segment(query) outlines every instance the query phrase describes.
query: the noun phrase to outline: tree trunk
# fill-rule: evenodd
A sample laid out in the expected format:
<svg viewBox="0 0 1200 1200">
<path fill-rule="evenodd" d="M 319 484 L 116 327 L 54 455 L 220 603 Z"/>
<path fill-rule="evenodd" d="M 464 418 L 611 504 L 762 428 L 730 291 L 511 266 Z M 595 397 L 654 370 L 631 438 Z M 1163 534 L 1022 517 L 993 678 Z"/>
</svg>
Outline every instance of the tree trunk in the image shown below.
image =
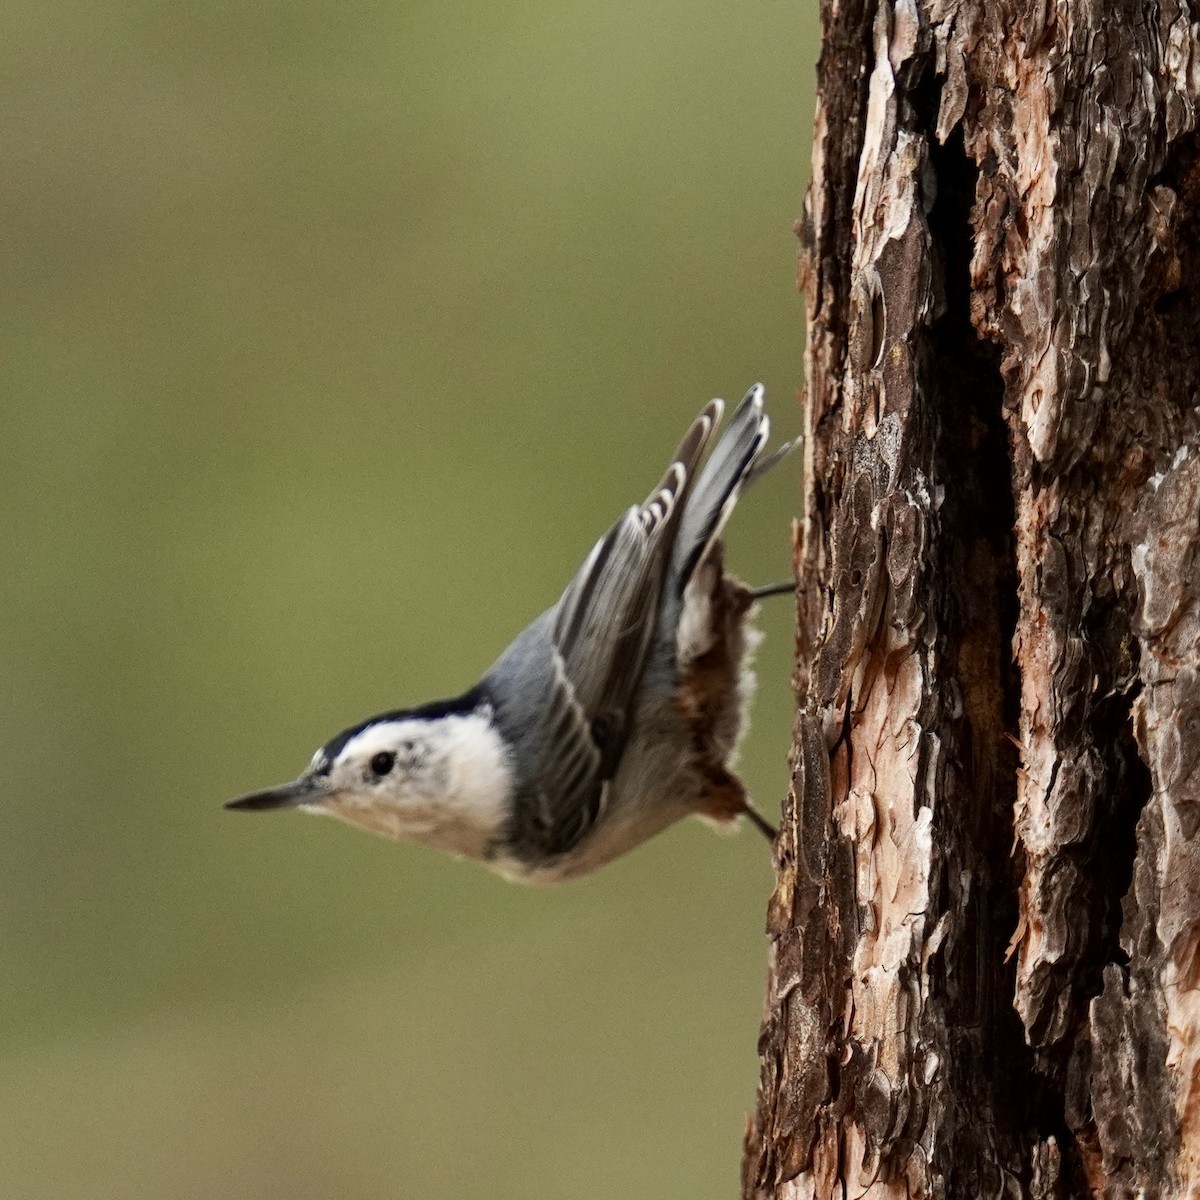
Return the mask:
<svg viewBox="0 0 1200 1200">
<path fill-rule="evenodd" d="M 809 321 L 805 522 L 799 532 L 798 706 L 791 787 L 778 846 L 759 1101 L 746 1139 L 745 1197 L 1200 1197 L 1200 521 L 1200 156 L 1194 131 L 1200 90 L 1200 26 L 1181 1 L 825 0 L 812 190 L 799 228 Z"/>
</svg>

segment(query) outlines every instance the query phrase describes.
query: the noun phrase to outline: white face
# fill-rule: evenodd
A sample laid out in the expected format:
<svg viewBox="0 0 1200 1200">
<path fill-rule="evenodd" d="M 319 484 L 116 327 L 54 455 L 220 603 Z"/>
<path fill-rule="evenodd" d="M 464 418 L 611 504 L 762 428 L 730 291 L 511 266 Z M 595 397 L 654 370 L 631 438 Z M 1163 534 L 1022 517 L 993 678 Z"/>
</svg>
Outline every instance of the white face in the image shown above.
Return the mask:
<svg viewBox="0 0 1200 1200">
<path fill-rule="evenodd" d="M 332 816 L 390 838 L 432 844 L 453 852 L 481 858 L 506 820 L 511 784 L 505 748 L 484 711 L 429 720 L 417 718 L 380 722 L 355 735 L 341 749 L 324 779 L 330 794 L 301 805 L 304 810 Z M 309 770 L 319 770 L 324 762 L 323 751 L 317 751 Z"/>
<path fill-rule="evenodd" d="M 398 799 L 412 788 L 423 791 L 435 782 L 431 749 L 431 727 L 429 722 L 416 720 L 383 722 L 370 726 L 346 742 L 328 771 L 330 788 L 351 793 L 394 794 Z M 325 759 L 324 749 L 316 751 L 309 771 L 319 768 Z"/>
</svg>

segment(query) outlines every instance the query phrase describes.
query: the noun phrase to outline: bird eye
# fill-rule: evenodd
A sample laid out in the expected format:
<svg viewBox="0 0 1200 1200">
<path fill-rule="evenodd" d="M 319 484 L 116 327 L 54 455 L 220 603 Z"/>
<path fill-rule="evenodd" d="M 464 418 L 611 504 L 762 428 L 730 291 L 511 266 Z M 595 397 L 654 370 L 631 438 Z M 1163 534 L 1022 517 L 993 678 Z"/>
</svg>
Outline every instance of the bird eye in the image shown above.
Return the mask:
<svg viewBox="0 0 1200 1200">
<path fill-rule="evenodd" d="M 386 776 L 392 769 L 395 763 L 395 753 L 383 751 L 375 754 L 370 761 L 370 767 L 373 773 L 379 777 Z"/>
</svg>

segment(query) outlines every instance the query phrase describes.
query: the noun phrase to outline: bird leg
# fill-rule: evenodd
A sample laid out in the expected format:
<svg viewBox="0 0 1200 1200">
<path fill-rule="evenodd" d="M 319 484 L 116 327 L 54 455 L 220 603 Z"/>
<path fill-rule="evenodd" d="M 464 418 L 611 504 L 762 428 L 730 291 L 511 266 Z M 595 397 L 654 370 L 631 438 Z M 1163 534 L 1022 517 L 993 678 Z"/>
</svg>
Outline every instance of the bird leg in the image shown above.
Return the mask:
<svg viewBox="0 0 1200 1200">
<path fill-rule="evenodd" d="M 774 596 L 787 594 L 792 595 L 796 590 L 796 583 L 792 580 L 787 580 L 750 589 L 750 594 L 755 601 Z"/>
</svg>

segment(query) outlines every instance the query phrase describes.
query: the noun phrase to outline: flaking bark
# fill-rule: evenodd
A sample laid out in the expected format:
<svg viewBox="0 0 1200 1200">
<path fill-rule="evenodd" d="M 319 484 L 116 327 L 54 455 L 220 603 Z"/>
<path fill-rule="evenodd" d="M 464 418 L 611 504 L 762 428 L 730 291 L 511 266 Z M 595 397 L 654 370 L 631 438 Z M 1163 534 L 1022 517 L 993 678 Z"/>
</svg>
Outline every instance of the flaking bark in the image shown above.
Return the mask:
<svg viewBox="0 0 1200 1200">
<path fill-rule="evenodd" d="M 824 0 L 812 185 L 798 230 L 809 319 L 805 521 L 798 531 L 798 703 L 792 781 L 778 846 L 759 1100 L 745 1143 L 746 1200 L 811 1197 L 1200 1197 L 1200 157 L 1195 129 L 1200 87 L 1200 25 L 1187 4 L 961 0 Z"/>
</svg>

